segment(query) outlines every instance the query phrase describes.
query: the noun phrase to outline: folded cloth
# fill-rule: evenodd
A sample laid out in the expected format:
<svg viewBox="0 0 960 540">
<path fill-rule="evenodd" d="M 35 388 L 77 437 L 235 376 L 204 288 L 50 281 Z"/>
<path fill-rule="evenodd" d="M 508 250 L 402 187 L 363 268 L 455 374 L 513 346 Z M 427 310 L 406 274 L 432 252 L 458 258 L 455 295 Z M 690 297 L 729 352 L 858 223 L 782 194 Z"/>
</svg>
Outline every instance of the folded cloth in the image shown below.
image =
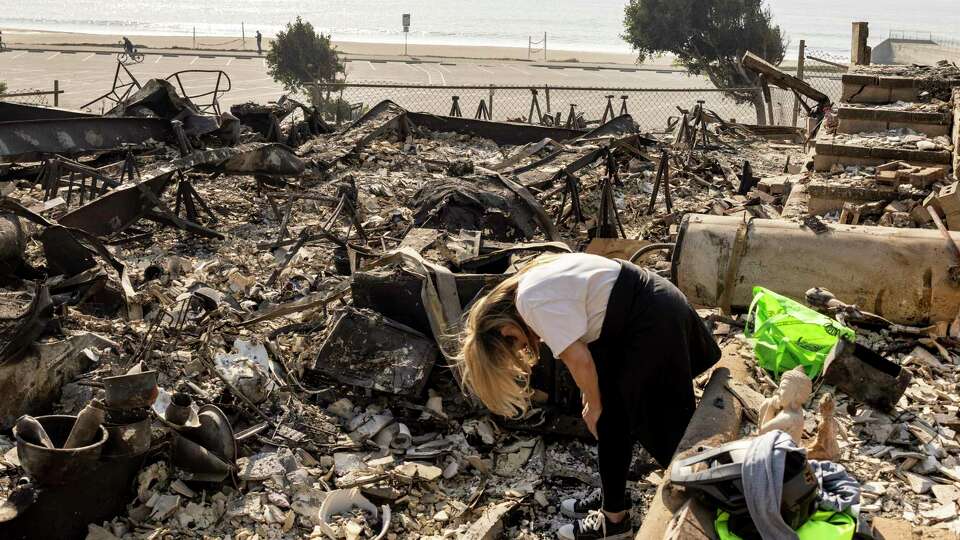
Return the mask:
<svg viewBox="0 0 960 540">
<path fill-rule="evenodd" d="M 860 483 L 848 473 L 843 466 L 829 461 L 822 461 L 810 460 L 809 463 L 818 480 L 820 492 L 817 502 L 820 509 L 829 510 L 836 512 L 847 512 L 860 503 Z M 852 511 L 853 515 L 857 515 L 858 511 Z"/>
</svg>

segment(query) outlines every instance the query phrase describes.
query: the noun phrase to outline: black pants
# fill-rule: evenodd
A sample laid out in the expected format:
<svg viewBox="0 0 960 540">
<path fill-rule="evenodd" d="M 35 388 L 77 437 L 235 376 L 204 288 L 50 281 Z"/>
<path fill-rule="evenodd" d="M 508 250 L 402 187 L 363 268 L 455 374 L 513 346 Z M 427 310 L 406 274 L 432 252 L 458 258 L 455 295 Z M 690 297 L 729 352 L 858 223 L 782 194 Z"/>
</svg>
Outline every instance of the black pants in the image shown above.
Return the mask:
<svg viewBox="0 0 960 540">
<path fill-rule="evenodd" d="M 712 336 L 681 292 L 667 280 L 624 261 L 620 275 L 613 288 L 599 339 L 589 346 L 597 368 L 603 411 L 598 423 L 598 456 L 605 511 L 618 513 L 631 507 L 625 488 L 635 440 L 640 443 L 663 467 L 669 465 L 696 407 L 692 379 L 716 363 L 720 357 L 720 351 Z"/>
</svg>

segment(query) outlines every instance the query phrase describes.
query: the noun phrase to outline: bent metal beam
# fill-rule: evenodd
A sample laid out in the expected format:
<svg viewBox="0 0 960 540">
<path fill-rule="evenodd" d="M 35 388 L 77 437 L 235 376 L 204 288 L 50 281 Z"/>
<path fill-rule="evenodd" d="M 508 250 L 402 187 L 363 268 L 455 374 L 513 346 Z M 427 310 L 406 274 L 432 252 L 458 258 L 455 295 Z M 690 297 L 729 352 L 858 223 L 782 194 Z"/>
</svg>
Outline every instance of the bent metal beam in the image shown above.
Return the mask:
<svg viewBox="0 0 960 540">
<path fill-rule="evenodd" d="M 7 161 L 35 159 L 39 156 L 51 154 L 70 155 L 127 148 L 143 147 L 151 142 L 172 139 L 173 134 L 170 122 L 166 119 L 121 117 L 117 118 L 93 117 L 89 118 L 67 118 L 6 122 L 0 122 L 0 160 Z"/>
</svg>

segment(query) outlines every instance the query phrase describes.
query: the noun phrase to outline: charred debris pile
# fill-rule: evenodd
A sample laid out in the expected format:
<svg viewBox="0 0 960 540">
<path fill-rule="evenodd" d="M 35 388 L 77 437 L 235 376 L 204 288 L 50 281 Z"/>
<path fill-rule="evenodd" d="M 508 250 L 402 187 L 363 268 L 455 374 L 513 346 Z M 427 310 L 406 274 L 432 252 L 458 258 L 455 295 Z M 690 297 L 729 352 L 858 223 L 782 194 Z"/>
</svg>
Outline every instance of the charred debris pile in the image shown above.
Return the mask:
<svg viewBox="0 0 960 540">
<path fill-rule="evenodd" d="M 729 400 L 730 425 L 691 423 L 687 447 L 755 434 L 759 404 L 777 385 L 757 364 L 744 330 L 754 285 L 803 301 L 815 286 L 833 291 L 810 299 L 820 310 L 856 329 L 857 342 L 907 377 L 901 393 L 877 403 L 841 375 L 817 387 L 807 405 L 807 436 L 816 431 L 821 394 L 835 394 L 841 463 L 862 483 L 861 521 L 955 528 L 960 473 L 958 374 L 960 251 L 948 229 L 960 225 L 960 195 L 951 173 L 956 141 L 956 102 L 928 80 L 943 73 L 849 73 L 849 103 L 831 104 L 769 65 L 767 80 L 804 96 L 810 130 L 726 123 L 701 102 L 679 111 L 664 135 L 641 134 L 629 115 L 584 130 L 427 115 L 384 101 L 341 130 L 326 124 L 314 108 L 291 99 L 233 107 L 230 112 L 197 107 L 166 81 L 152 80 L 104 115 L 0 103 L 0 535 L 4 538 L 496 538 L 553 538 L 561 498 L 587 494 L 597 486 L 596 452 L 579 418 L 580 397 L 566 369 L 545 355 L 534 374 L 535 404 L 523 419 L 495 418 L 461 391 L 450 363 L 458 322 L 476 296 L 541 252 L 582 251 L 634 261 L 672 278 L 696 305 L 724 347 L 727 382 L 717 387 L 717 370 L 697 382 L 703 410 Z M 647 529 L 680 519 L 686 495 L 667 497 L 669 475 L 638 449 L 629 481 L 637 521 Z M 915 106 L 888 91 L 890 77 L 913 81 Z"/>
</svg>

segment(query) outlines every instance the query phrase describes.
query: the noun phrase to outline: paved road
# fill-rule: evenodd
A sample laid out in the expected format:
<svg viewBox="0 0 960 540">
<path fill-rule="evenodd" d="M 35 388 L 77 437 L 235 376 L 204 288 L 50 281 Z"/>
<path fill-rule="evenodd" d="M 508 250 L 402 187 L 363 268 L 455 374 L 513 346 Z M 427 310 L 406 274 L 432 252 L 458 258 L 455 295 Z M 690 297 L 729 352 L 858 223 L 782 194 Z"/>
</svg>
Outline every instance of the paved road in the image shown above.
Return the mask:
<svg viewBox="0 0 960 540">
<path fill-rule="evenodd" d="M 614 66 L 576 65 L 555 66 L 522 62 L 457 60 L 440 62 L 352 58 L 346 63 L 348 80 L 355 82 L 383 82 L 413 84 L 482 85 L 540 85 L 563 86 L 671 88 L 702 88 L 710 85 L 704 79 L 669 70 L 638 70 L 629 66 L 618 68 Z M 30 88 L 52 89 L 54 79 L 59 80 L 60 88 L 66 92 L 60 96 L 60 106 L 78 107 L 110 91 L 117 65 L 115 53 L 109 52 L 50 50 L 13 50 L 0 53 L 0 75 L 11 91 Z M 211 56 L 209 52 L 200 55 L 178 51 L 159 54 L 147 54 L 142 64 L 131 66 L 130 71 L 142 83 L 151 78 L 164 77 L 181 70 L 224 70 L 232 81 L 232 90 L 221 99 L 222 104 L 229 105 L 253 100 L 263 102 L 277 98 L 284 92 L 267 74 L 264 59 L 253 56 Z M 200 92 L 212 88 L 216 74 L 192 74 L 184 79 L 187 92 Z"/>
</svg>

